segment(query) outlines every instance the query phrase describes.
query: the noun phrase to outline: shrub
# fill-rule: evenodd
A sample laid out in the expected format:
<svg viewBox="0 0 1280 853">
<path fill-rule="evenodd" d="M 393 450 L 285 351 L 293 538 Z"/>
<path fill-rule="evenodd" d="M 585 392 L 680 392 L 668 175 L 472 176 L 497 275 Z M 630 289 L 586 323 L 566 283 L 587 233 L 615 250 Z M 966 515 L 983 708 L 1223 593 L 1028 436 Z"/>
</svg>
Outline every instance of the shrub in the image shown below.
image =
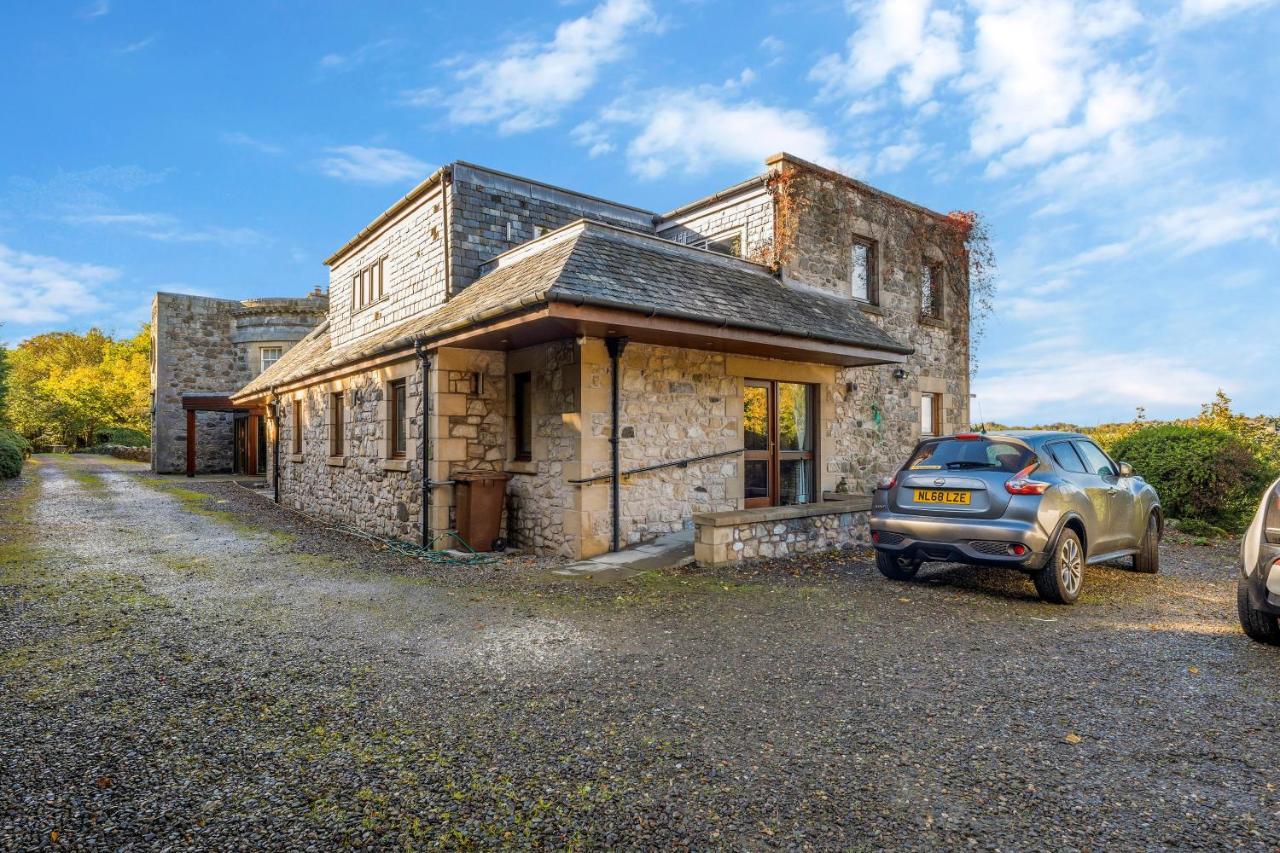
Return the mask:
<svg viewBox="0 0 1280 853">
<path fill-rule="evenodd" d="M 1256 508 L 1256 500 L 1269 481 L 1267 469 L 1243 442 L 1225 430 L 1214 427 L 1167 424 L 1138 430 L 1114 442 L 1108 450 L 1117 459 L 1127 462 L 1158 490 L 1165 517 L 1201 522 L 1237 532 L 1247 526 Z"/>
<path fill-rule="evenodd" d="M 23 461 L 23 453 L 16 444 L 11 442 L 4 436 L 0 436 L 0 478 L 10 478 L 17 477 L 21 472 Z"/>
<path fill-rule="evenodd" d="M 95 434 L 96 444 L 101 445 L 111 445 L 129 447 L 150 447 L 150 438 L 146 433 L 133 429 L 120 427 L 122 428 L 111 428 L 98 430 Z"/>
<path fill-rule="evenodd" d="M 6 442 L 12 444 L 17 448 L 24 458 L 30 456 L 33 451 L 33 447 L 32 443 L 19 433 L 4 428 L 0 428 L 0 442 Z"/>
</svg>

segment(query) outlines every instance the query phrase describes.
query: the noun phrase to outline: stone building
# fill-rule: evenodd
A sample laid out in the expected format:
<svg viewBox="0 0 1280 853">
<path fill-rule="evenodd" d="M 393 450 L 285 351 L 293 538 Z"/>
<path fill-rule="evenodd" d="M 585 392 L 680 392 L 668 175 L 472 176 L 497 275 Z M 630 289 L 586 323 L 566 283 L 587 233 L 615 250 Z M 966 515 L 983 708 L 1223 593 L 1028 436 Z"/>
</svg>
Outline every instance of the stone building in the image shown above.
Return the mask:
<svg viewBox="0 0 1280 853">
<path fill-rule="evenodd" d="M 265 430 L 260 427 L 261 410 L 232 405 L 228 395 L 265 370 L 325 319 L 329 300 L 319 288 L 306 298 L 271 298 L 240 301 L 162 292 L 153 297 L 151 317 L 152 469 L 159 473 L 208 473 L 229 472 L 260 473 L 264 467 Z"/>
<path fill-rule="evenodd" d="M 939 214 L 786 154 L 769 157 L 764 174 L 661 215 L 458 161 L 434 173 L 330 256 L 328 319 L 271 367 L 231 396 L 238 406 L 259 406 L 273 416 L 280 463 L 271 473 L 283 503 L 384 536 L 454 546 L 456 472 L 477 469 L 508 473 L 504 532 L 514 545 L 577 559 L 694 527 L 699 560 L 721 562 L 839 546 L 865 537 L 869 490 L 877 477 L 896 468 L 922 434 L 968 426 L 969 309 L 965 219 Z"/>
</svg>

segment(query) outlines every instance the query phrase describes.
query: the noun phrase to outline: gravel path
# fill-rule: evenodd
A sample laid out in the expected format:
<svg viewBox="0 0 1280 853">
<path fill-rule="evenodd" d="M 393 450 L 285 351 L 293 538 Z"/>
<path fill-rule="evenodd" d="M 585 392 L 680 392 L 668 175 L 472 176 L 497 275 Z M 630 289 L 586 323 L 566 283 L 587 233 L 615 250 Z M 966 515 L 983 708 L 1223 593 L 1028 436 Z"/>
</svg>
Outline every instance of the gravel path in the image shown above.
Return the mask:
<svg viewBox="0 0 1280 853">
<path fill-rule="evenodd" d="M 0 848 L 293 849 L 460 847 L 977 849 L 1280 849 L 1279 651 L 1248 642 L 1234 620 L 1234 547 L 1165 542 L 1163 574 L 1151 578 L 1108 566 L 1089 570 L 1082 602 L 1072 609 L 1043 605 L 1022 575 L 937 566 L 909 585 L 882 580 L 863 554 L 777 562 L 734 573 L 686 570 L 599 584 L 553 580 L 547 560 L 516 556 L 468 566 L 426 564 L 376 549 L 284 511 L 235 484 L 152 477 L 135 464 L 96 457 L 40 457 L 18 481 L 0 482 Z"/>
</svg>

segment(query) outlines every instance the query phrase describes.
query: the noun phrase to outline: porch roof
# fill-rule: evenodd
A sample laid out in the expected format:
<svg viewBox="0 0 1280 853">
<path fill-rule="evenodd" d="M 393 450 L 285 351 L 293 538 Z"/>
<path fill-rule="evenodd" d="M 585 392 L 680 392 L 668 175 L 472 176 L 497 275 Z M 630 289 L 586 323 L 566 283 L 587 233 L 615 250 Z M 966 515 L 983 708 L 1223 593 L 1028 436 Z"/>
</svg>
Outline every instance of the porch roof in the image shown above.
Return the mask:
<svg viewBox="0 0 1280 853">
<path fill-rule="evenodd" d="M 405 350 L 416 345 L 511 349 L 573 334 L 621 334 L 641 341 L 837 364 L 870 364 L 902 361 L 913 349 L 894 340 L 866 316 L 856 302 L 826 292 L 785 284 L 760 265 L 601 223 L 581 220 L 496 257 L 486 265 L 482 276 L 439 308 L 338 348 L 332 348 L 326 322 L 233 396 L 238 401 L 364 360 Z"/>
</svg>

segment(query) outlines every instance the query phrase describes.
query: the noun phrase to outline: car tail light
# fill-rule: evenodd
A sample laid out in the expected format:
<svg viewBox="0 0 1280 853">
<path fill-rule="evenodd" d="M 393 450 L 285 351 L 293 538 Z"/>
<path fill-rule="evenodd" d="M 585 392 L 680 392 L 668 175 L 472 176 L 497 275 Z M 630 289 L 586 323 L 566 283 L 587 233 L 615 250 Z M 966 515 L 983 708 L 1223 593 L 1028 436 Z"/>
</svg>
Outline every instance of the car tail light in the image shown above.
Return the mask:
<svg viewBox="0 0 1280 853">
<path fill-rule="evenodd" d="M 1008 547 L 1009 553 L 1015 556 L 1021 556 L 1025 554 L 1027 550 L 1026 546 L 1019 544 L 1013 544 Z"/>
<path fill-rule="evenodd" d="M 957 440 L 964 441 L 973 441 L 980 440 L 984 437 L 979 433 L 967 432 L 962 433 L 958 433 L 953 437 Z"/>
<path fill-rule="evenodd" d="M 872 530 L 871 533 L 871 537 L 873 541 L 878 543 L 880 539 L 880 532 Z"/>
<path fill-rule="evenodd" d="M 882 477 L 877 481 L 877 489 L 886 489 L 884 490 L 892 489 L 896 484 L 897 475 L 895 474 L 890 476 Z"/>
<path fill-rule="evenodd" d="M 1005 483 L 1005 490 L 1012 495 L 1043 495 L 1052 484 L 1042 481 L 1035 480 L 1030 478 L 1031 473 L 1038 467 L 1038 463 L 1033 463 L 1017 473 Z"/>
</svg>

